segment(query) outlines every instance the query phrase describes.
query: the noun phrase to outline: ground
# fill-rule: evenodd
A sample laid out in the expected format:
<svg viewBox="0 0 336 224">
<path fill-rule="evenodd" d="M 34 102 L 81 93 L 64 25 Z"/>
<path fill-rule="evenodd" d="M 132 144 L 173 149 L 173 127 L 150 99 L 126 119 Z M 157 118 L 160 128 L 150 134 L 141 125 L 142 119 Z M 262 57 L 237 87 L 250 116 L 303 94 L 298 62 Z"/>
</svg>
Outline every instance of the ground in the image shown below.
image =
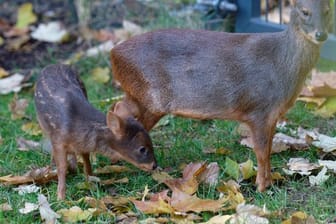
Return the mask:
<svg viewBox="0 0 336 224">
<path fill-rule="evenodd" d="M 156 155 L 160 167 L 170 170 L 171 176 L 179 176 L 181 165 L 196 161 L 218 162 L 220 169 L 219 179 L 224 181 L 231 178 L 225 173 L 225 157 L 229 157 L 233 160 L 240 163 L 250 159 L 256 162 L 253 151 L 239 144 L 241 136 L 235 131 L 239 123 L 228 121 L 200 121 L 176 117 L 166 117 L 167 124 L 156 128 L 150 133 L 153 140 Z M 270 223 L 279 223 L 290 216 L 295 211 L 303 211 L 312 216 L 319 222 L 324 223 L 336 222 L 335 194 L 336 190 L 336 180 L 334 174 L 330 179 L 321 186 L 310 187 L 308 177 L 286 177 L 285 181 L 277 183 L 264 193 L 256 192 L 253 180 L 241 181 L 241 190 L 247 202 L 260 206 L 265 206 L 274 213 L 269 217 Z M 0 176 L 11 174 L 20 175 L 33 168 L 46 166 L 50 164 L 50 154 L 42 150 L 22 152 L 18 150 L 17 138 L 22 137 L 32 140 L 40 141 L 44 138 L 40 135 L 34 136 L 21 130 L 21 126 L 29 121 L 37 122 L 33 102 L 33 88 L 25 88 L 17 94 L 19 98 L 28 99 L 29 105 L 24 119 L 10 120 L 11 114 L 8 106 L 15 94 L 1 95 L 0 110 L 0 135 L 4 141 L 0 145 Z M 117 183 L 105 188 L 97 184 L 92 188 L 87 189 L 77 186 L 85 181 L 81 166 L 77 174 L 69 174 L 67 178 L 67 185 L 68 189 L 66 201 L 56 201 L 56 195 L 57 182 L 53 181 L 42 186 L 40 192 L 47 196 L 52 207 L 55 211 L 77 205 L 84 209 L 89 207 L 78 200 L 88 195 L 95 198 L 101 198 L 107 195 L 137 196 L 144 191 L 145 184 L 153 192 L 158 192 L 164 188 L 163 184 L 158 184 L 150 175 L 124 162 L 120 162 L 132 169 L 132 174 L 125 173 L 104 175 L 116 178 L 129 177 L 128 184 Z M 6 50 L 5 46 L 0 47 L 0 66 L 9 71 L 24 71 L 32 74 L 31 81 L 32 83 L 43 66 L 57 62 L 62 62 L 78 51 L 87 49 L 96 42 L 73 41 L 63 44 L 53 44 L 43 43 L 31 40 L 27 45 L 32 46 L 27 52 L 23 51 L 10 52 Z M 203 28 L 203 22 L 199 17 L 177 18 L 170 16 L 167 10 L 161 8 L 152 13 L 134 17 L 131 12 L 142 12 L 135 7 L 125 11 L 124 5 L 117 9 L 110 8 L 113 1 L 95 1 L 93 13 L 96 22 L 89 25 L 96 29 L 105 28 L 111 29 L 120 27 L 124 17 L 139 24 L 149 30 L 158 28 L 177 27 Z M 97 108 L 106 112 L 111 103 L 104 100 L 123 94 L 121 90 L 113 86 L 111 82 L 103 84 L 92 81 L 91 70 L 97 67 L 110 67 L 108 54 L 104 54 L 97 57 L 84 57 L 75 62 L 74 66 L 79 72 L 88 90 L 89 101 Z M 4 212 L 0 211 L 0 223 L 41 223 L 38 212 L 34 212 L 27 215 L 19 215 L 19 208 L 23 207 L 25 202 L 37 202 L 36 194 L 17 195 L 12 186 L 0 186 L 0 204 L 7 202 L 12 205 L 14 211 Z M 320 132 L 332 136 L 336 136 L 336 118 L 325 119 L 314 115 L 312 110 L 304 103 L 298 102 L 286 115 L 289 127 L 295 129 L 300 126 L 309 129 L 318 128 Z M 51 0 L 53 1 L 31 1 L 37 7 L 33 8 L 41 15 L 52 8 L 56 11 L 56 18 L 61 19 L 67 27 L 76 26 L 76 19 L 71 11 L 68 1 Z M 289 150 L 272 156 L 272 171 L 277 171 L 281 173 L 289 159 L 295 157 L 304 157 L 314 161 L 320 158 L 319 150 L 313 146 L 306 151 Z M 13 23 L 15 19 L 15 13 L 17 5 L 27 1 L 17 1 L 0 2 L 0 18 L 8 18 Z M 220 196 L 215 186 L 201 185 L 197 193 L 200 198 L 207 198 L 214 199 Z M 328 71 L 332 70 L 336 71 L 335 63 L 321 59 L 318 65 L 319 69 Z M 229 155 L 206 154 L 202 151 L 207 148 L 228 149 Z M 92 218 L 89 222 L 106 223 L 115 221 L 114 217 L 101 215 Z M 99 156 L 94 164 L 94 168 L 102 167 L 110 163 L 107 159 Z M 130 203 L 127 209 L 134 211 L 139 219 L 147 218 Z M 203 212 L 199 215 L 206 221 L 215 214 Z M 111 10 L 111 14 L 103 10 Z M 46 20 L 41 16 L 40 21 Z"/>
</svg>

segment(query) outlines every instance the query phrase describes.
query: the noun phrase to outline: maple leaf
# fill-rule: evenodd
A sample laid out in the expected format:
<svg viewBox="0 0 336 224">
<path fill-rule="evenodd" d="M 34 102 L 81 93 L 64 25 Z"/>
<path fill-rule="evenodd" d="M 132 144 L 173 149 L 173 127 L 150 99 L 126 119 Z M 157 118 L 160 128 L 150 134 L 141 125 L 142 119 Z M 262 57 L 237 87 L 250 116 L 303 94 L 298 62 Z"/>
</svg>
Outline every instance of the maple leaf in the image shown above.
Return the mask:
<svg viewBox="0 0 336 224">
<path fill-rule="evenodd" d="M 167 196 L 168 190 L 163 191 L 155 194 L 150 197 L 150 200 L 146 201 L 131 200 L 139 210 L 146 214 L 172 214 L 176 211 L 175 210 L 170 204 L 170 197 Z"/>
<path fill-rule="evenodd" d="M 222 198 L 218 200 L 204 199 L 199 198 L 195 195 L 190 195 L 178 189 L 175 189 L 172 194 L 171 201 L 171 205 L 176 211 L 183 212 L 190 212 L 190 211 L 198 213 L 205 211 L 217 212 L 221 210 L 227 200 L 228 199 Z"/>
</svg>

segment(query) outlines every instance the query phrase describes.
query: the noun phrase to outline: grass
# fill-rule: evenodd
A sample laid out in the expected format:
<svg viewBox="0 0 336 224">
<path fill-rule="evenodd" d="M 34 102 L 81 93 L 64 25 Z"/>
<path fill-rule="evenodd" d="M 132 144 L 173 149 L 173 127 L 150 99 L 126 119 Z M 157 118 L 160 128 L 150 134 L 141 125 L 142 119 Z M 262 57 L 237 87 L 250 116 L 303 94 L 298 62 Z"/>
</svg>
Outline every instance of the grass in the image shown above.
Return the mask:
<svg viewBox="0 0 336 224">
<path fill-rule="evenodd" d="M 224 172 L 225 166 L 225 156 L 220 156 L 213 154 L 205 154 L 201 151 L 206 148 L 225 148 L 230 150 L 229 158 L 241 163 L 251 158 L 256 163 L 254 152 L 239 144 L 240 137 L 236 132 L 237 122 L 216 120 L 210 121 L 199 121 L 176 117 L 166 117 L 169 121 L 168 125 L 155 128 L 151 133 L 155 149 L 156 156 L 161 167 L 170 167 L 174 170 L 172 175 L 178 175 L 180 165 L 196 161 L 203 161 L 218 162 L 221 169 L 220 177 L 223 181 L 229 178 Z M 266 193 L 257 193 L 252 183 L 248 181 L 242 183 L 242 192 L 248 202 L 261 206 L 265 205 L 272 211 L 279 213 L 270 219 L 270 223 L 279 223 L 295 211 L 304 211 L 322 223 L 336 219 L 335 199 L 336 185 L 336 179 L 334 175 L 324 185 L 317 187 L 309 187 L 308 178 L 289 178 L 281 184 L 274 185 Z M 32 168 L 45 166 L 50 164 L 50 155 L 42 151 L 31 151 L 25 152 L 19 151 L 16 142 L 18 137 L 35 140 L 42 140 L 41 136 L 34 137 L 20 130 L 23 123 L 31 120 L 36 122 L 33 100 L 33 88 L 27 88 L 18 93 L 19 98 L 27 98 L 30 103 L 26 113 L 27 118 L 13 121 L 9 120 L 11 115 L 7 105 L 13 99 L 13 94 L 1 96 L 0 111 L 0 134 L 4 140 L 0 147 L 0 176 L 11 174 L 21 175 Z M 75 205 L 86 208 L 84 204 L 76 201 L 88 195 L 96 198 L 100 198 L 113 192 L 117 194 L 129 197 L 143 191 L 146 184 L 154 193 L 163 188 L 155 182 L 148 173 L 143 172 L 126 163 L 122 163 L 132 168 L 135 172 L 130 175 L 128 173 L 112 175 L 110 177 L 120 178 L 128 176 L 130 180 L 128 184 L 115 184 L 108 188 L 97 185 L 94 189 L 88 190 L 78 189 L 77 184 L 86 181 L 82 171 L 76 174 L 67 175 L 67 200 L 61 203 L 56 200 L 57 182 L 52 182 L 42 186 L 41 194 L 47 195 L 53 209 L 57 210 Z M 90 102 L 97 108 L 106 112 L 110 104 L 103 103 L 101 99 L 106 99 L 123 94 L 120 90 L 114 89 L 110 83 L 105 85 L 94 83 L 90 77 L 90 70 L 98 66 L 109 66 L 108 55 L 103 55 L 97 58 L 83 58 L 75 64 L 87 88 Z M 19 215 L 18 209 L 24 207 L 25 202 L 37 202 L 36 194 L 28 194 L 21 196 L 10 187 L 0 186 L 0 204 L 6 202 L 10 203 L 14 210 L 9 212 L 0 212 L 0 223 L 39 223 L 40 218 L 36 211 L 27 215 Z M 286 116 L 294 129 L 300 126 L 308 128 L 319 128 L 323 133 L 336 136 L 335 120 L 329 120 L 314 116 L 304 103 L 296 103 Z M 318 160 L 318 153 L 316 147 L 306 151 L 286 151 L 272 156 L 272 170 L 281 172 L 290 157 L 306 157 L 313 161 Z M 199 28 L 199 22 L 185 23 L 164 14 L 149 26 L 149 29 L 160 27 L 184 27 Z M 197 193 L 200 198 L 215 198 L 219 195 L 214 188 L 202 185 Z M 320 70 L 336 70 L 335 63 L 322 59 L 318 65 Z M 89 220 L 90 222 L 105 223 L 115 222 L 113 218 L 102 215 Z M 93 167 L 100 167 L 108 164 L 107 158 L 99 157 Z M 213 215 L 208 213 L 202 213 L 203 218 L 208 219 Z M 58 61 L 56 60 L 42 62 L 41 66 Z M 130 205 L 134 212 L 138 212 Z"/>
</svg>

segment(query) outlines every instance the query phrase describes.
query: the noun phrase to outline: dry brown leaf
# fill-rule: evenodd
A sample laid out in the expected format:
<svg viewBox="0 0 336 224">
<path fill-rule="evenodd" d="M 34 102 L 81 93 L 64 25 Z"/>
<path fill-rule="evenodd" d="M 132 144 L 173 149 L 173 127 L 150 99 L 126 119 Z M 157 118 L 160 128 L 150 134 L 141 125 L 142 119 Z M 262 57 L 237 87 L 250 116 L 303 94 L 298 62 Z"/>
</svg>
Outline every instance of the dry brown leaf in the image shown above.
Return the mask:
<svg viewBox="0 0 336 224">
<path fill-rule="evenodd" d="M 122 29 L 118 29 L 114 31 L 115 37 L 121 42 L 126 40 L 133 36 L 135 36 L 144 33 L 144 31 L 141 27 L 136 24 L 126 20 L 124 20 L 123 23 L 123 27 Z"/>
<path fill-rule="evenodd" d="M 269 222 L 267 218 L 263 217 L 264 216 L 268 214 L 268 210 L 267 212 L 265 208 L 262 209 L 254 205 L 243 204 L 239 204 L 236 209 L 237 213 L 230 219 L 230 224 L 242 224 L 240 223 L 249 224 L 268 224 Z"/>
<path fill-rule="evenodd" d="M 36 150 L 41 148 L 41 144 L 38 142 L 32 140 L 28 140 L 21 137 L 20 137 L 16 139 L 16 142 L 18 146 L 18 150 L 23 151 Z"/>
<path fill-rule="evenodd" d="M 217 162 L 213 162 L 209 164 L 208 164 L 204 172 L 201 173 L 199 177 L 199 181 L 202 182 L 203 182 L 212 186 L 217 184 L 218 183 L 219 171 L 219 167 Z"/>
<path fill-rule="evenodd" d="M 3 139 L 0 133 L 0 145 L 4 144 L 3 143 Z"/>
<path fill-rule="evenodd" d="M 117 173 L 129 172 L 133 171 L 129 168 L 125 166 L 113 165 L 106 165 L 108 166 L 103 166 L 105 167 L 95 169 L 94 173 L 97 174 L 104 174 Z"/>
<path fill-rule="evenodd" d="M 82 200 L 86 203 L 92 208 L 95 208 L 103 212 L 108 211 L 108 209 L 105 204 L 104 201 L 100 200 L 90 197 L 86 197 L 82 199 L 79 200 Z"/>
<path fill-rule="evenodd" d="M 28 176 L 14 176 L 10 174 L 10 175 L 0 177 L 0 182 L 3 182 L 4 185 L 16 185 L 21 184 L 32 183 L 34 179 Z"/>
<path fill-rule="evenodd" d="M 228 222 L 232 217 L 232 215 L 216 215 L 218 216 L 214 216 L 206 222 L 200 223 L 201 224 L 224 224 Z"/>
<path fill-rule="evenodd" d="M 117 183 L 129 183 L 129 179 L 126 177 L 119 179 L 113 179 L 115 178 L 103 180 L 100 181 L 100 184 L 105 185 L 109 185 Z"/>
<path fill-rule="evenodd" d="M 310 175 L 312 171 L 318 169 L 319 167 L 317 164 L 311 163 L 307 159 L 303 158 L 291 158 L 287 164 L 288 168 L 288 171 L 287 169 L 283 169 L 284 172 L 288 175 L 292 175 L 296 173 L 300 174 L 301 175 Z"/>
<path fill-rule="evenodd" d="M 71 223 L 83 221 L 88 221 L 93 215 L 96 210 L 92 208 L 87 210 L 83 210 L 79 207 L 78 206 L 74 206 L 69 209 L 62 209 L 57 211 L 57 213 L 61 215 L 64 222 L 71 222 Z"/>
<path fill-rule="evenodd" d="M 7 43 L 6 48 L 10 51 L 17 51 L 25 44 L 30 40 L 30 37 L 26 34 L 23 35 L 15 38 L 13 38 L 7 41 Z"/>
<path fill-rule="evenodd" d="M 57 219 L 61 218 L 60 217 L 60 215 L 55 212 L 51 209 L 50 205 L 45 196 L 41 194 L 39 194 L 38 197 L 39 206 L 39 210 L 42 221 L 45 221 L 46 224 L 53 224 L 57 223 Z"/>
<path fill-rule="evenodd" d="M 0 211 L 6 212 L 4 211 L 12 211 L 13 209 L 11 205 L 6 202 L 1 204 L 0 205 Z"/>
<path fill-rule="evenodd" d="M 114 42 L 116 42 L 117 39 L 114 33 L 107 30 L 102 29 L 93 33 L 94 38 L 99 41 L 102 42 L 110 40 Z"/>
<path fill-rule="evenodd" d="M 183 177 L 181 178 L 173 179 L 169 179 L 163 182 L 173 191 L 176 189 L 180 189 L 179 190 L 191 195 L 192 194 L 193 194 L 197 191 L 199 183 L 199 179 L 201 175 L 206 169 L 206 163 L 189 163 L 185 168 L 183 172 Z"/>
<path fill-rule="evenodd" d="M 314 96 L 321 97 L 336 96 L 336 72 L 327 72 L 329 73 L 321 72 L 316 71 L 318 70 L 313 70 L 312 72 L 312 76 L 311 81 L 307 84 L 308 88 L 314 93 Z"/>
<path fill-rule="evenodd" d="M 5 32 L 4 31 L 4 35 L 6 38 L 19 37 L 25 35 L 29 32 L 29 28 L 28 27 L 26 28 L 21 28 L 13 27 L 11 28 Z"/>
<path fill-rule="evenodd" d="M 171 205 L 170 204 L 170 198 L 167 194 L 169 190 L 167 190 L 151 195 L 150 200 L 146 201 L 131 200 L 140 211 L 146 214 L 173 214 L 175 211 Z"/>
<path fill-rule="evenodd" d="M 9 104 L 8 107 L 11 113 L 11 119 L 14 120 L 20 119 L 25 117 L 26 116 L 25 113 L 27 106 L 28 108 L 29 102 L 27 99 L 18 99 L 18 97 L 16 93 L 13 98 Z"/>
<path fill-rule="evenodd" d="M 181 212 L 190 212 L 190 211 L 198 213 L 205 211 L 217 212 L 221 210 L 227 200 L 224 198 L 217 200 L 205 199 L 201 199 L 199 198 L 195 195 L 190 195 L 178 189 L 175 189 L 172 194 L 171 201 L 171 205 L 176 211 Z"/>
</svg>

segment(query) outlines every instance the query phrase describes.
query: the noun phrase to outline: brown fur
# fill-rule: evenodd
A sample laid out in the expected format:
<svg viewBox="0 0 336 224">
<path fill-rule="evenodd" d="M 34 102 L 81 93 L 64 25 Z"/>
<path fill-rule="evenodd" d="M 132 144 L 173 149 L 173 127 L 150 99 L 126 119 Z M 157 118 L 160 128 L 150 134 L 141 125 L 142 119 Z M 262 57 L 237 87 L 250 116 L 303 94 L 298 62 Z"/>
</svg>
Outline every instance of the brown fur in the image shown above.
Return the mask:
<svg viewBox="0 0 336 224">
<path fill-rule="evenodd" d="M 150 130 L 157 121 L 164 115 L 169 113 L 199 119 L 232 119 L 247 123 L 253 132 L 253 136 L 258 166 L 257 182 L 259 191 L 262 191 L 271 184 L 271 174 L 270 155 L 273 135 L 277 120 L 292 106 L 302 87 L 306 77 L 318 60 L 321 44 L 326 39 L 328 24 L 330 20 L 330 11 L 329 0 L 294 0 L 294 4 L 291 14 L 291 21 L 287 30 L 277 33 L 247 34 L 235 34 L 198 30 L 188 30 L 174 29 L 155 31 L 138 36 L 115 47 L 111 52 L 111 59 L 114 76 L 126 93 L 123 103 L 130 107 L 139 121 L 143 123 L 146 129 Z"/>
<path fill-rule="evenodd" d="M 107 116 L 97 110 L 88 102 L 85 87 L 75 72 L 71 70 L 69 66 L 63 65 L 50 65 L 43 69 L 36 83 L 35 96 L 35 103 L 38 120 L 43 131 L 50 140 L 53 148 L 52 150 L 53 158 L 56 163 L 58 174 L 58 187 L 57 194 L 59 199 L 65 199 L 65 178 L 67 170 L 67 155 L 82 155 L 84 163 L 84 169 L 86 176 L 92 175 L 91 166 L 89 156 L 91 152 L 98 152 L 114 160 L 121 158 L 145 170 L 150 170 L 156 167 L 156 163 L 150 138 L 142 125 L 132 118 L 125 108 L 117 110 L 120 115 L 116 115 L 112 110 L 108 112 Z M 117 109 L 121 103 L 114 106 Z"/>
</svg>

